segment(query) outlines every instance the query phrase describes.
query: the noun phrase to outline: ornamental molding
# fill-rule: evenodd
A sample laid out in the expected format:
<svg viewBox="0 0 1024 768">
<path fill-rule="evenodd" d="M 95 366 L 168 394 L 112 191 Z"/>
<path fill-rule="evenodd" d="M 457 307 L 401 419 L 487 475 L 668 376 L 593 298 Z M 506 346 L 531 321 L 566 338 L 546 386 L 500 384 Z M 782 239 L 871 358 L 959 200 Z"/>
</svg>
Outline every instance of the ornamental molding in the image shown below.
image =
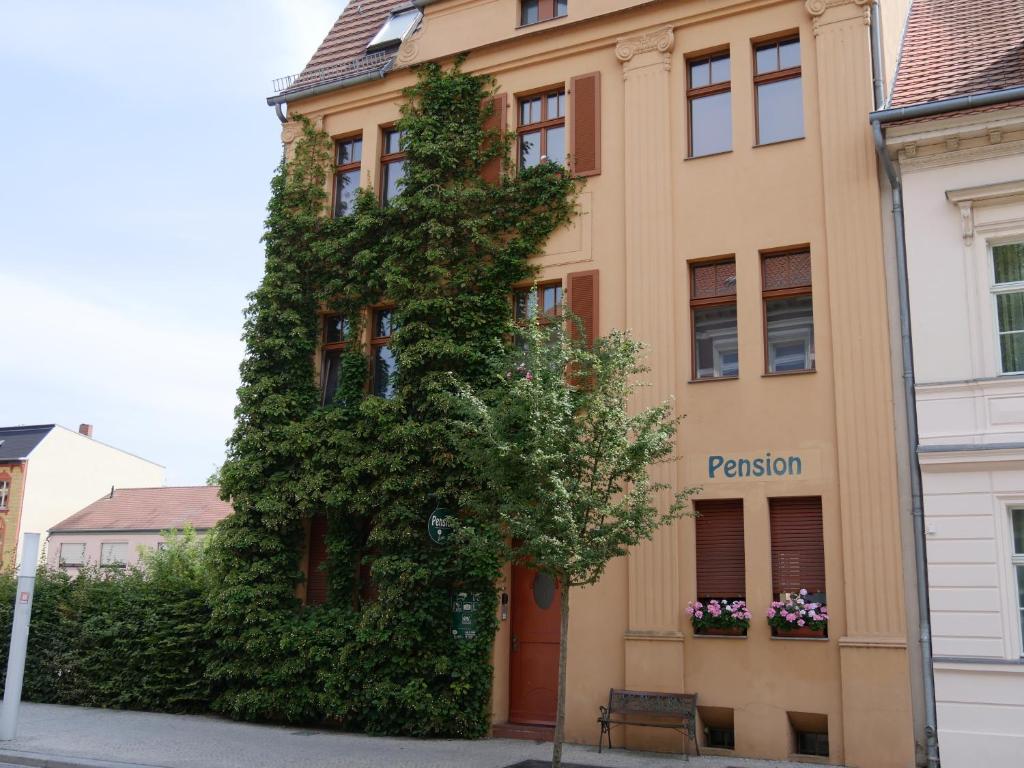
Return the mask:
<svg viewBox="0 0 1024 768">
<path fill-rule="evenodd" d="M 923 155 L 918 152 L 906 152 L 906 146 L 898 152 L 898 158 L 902 171 L 911 171 L 955 165 L 1016 155 L 1024 154 L 1024 140 L 1007 141 L 1001 134 L 999 143 L 992 143 L 949 151 L 941 151 L 937 153 Z M 939 146 L 946 150 L 945 142 Z"/>
<path fill-rule="evenodd" d="M 395 62 L 397 67 L 402 67 L 410 65 L 419 58 L 419 45 L 424 33 L 427 22 L 426 16 L 422 16 L 414 32 L 403 41 L 397 53 Z"/>
<path fill-rule="evenodd" d="M 672 51 L 674 44 L 674 33 L 671 25 L 662 28 L 645 32 L 638 36 L 633 37 L 619 38 L 616 43 L 615 54 L 619 61 L 625 64 L 629 62 L 636 56 L 643 53 L 656 52 L 666 57 Z"/>
<path fill-rule="evenodd" d="M 819 17 L 826 12 L 829 8 L 852 4 L 860 6 L 869 6 L 875 3 L 877 0 L 806 0 L 805 5 L 808 12 L 814 17 Z"/>
<path fill-rule="evenodd" d="M 1009 182 L 1005 182 L 947 191 L 946 196 L 949 201 L 958 206 L 960 214 L 964 245 L 969 246 L 973 244 L 975 233 L 974 209 L 987 205 L 1012 203 L 1024 200 L 1024 180 L 1015 180 Z"/>
</svg>

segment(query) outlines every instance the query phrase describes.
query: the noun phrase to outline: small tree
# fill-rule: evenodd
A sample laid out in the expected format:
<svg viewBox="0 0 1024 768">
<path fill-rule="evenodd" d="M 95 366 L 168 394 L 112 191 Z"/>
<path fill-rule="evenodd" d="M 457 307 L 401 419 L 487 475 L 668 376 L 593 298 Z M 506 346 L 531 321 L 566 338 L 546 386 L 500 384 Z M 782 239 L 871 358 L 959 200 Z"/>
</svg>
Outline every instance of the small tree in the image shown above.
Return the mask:
<svg viewBox="0 0 1024 768">
<path fill-rule="evenodd" d="M 592 348 L 577 340 L 583 333 L 568 333 L 562 323 L 544 324 L 537 318 L 521 331 L 503 378 L 491 391 L 478 394 L 463 386 L 459 389 L 462 406 L 469 415 L 463 449 L 486 482 L 483 492 L 466 501 L 477 516 L 496 515 L 508 534 L 510 560 L 526 563 L 556 579 L 562 588 L 557 708 L 552 767 L 560 767 L 564 739 L 565 691 L 570 590 L 597 583 L 611 559 L 627 554 L 629 548 L 652 537 L 657 529 L 685 514 L 686 500 L 696 489 L 675 492 L 668 507 L 659 509 L 654 497 L 670 485 L 652 480 L 648 473 L 650 465 L 671 460 L 678 421 L 669 402 L 631 414 L 629 404 L 639 376 L 648 371 L 641 361 L 642 345 L 621 331 L 596 340 Z"/>
</svg>

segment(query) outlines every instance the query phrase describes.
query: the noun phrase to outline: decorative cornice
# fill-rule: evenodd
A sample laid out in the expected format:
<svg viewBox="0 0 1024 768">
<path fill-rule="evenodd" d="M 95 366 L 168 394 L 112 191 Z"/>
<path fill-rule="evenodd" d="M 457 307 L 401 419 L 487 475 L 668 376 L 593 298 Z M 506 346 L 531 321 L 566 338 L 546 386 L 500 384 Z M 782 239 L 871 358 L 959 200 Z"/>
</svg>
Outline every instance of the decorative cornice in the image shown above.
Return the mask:
<svg viewBox="0 0 1024 768">
<path fill-rule="evenodd" d="M 1005 141 L 1005 137 L 1001 136 L 998 144 L 987 144 L 931 154 L 923 155 L 918 152 L 913 154 L 900 151 L 898 157 L 902 171 L 909 171 L 955 165 L 965 163 L 1010 156 L 1024 154 L 1024 140 Z"/>
<path fill-rule="evenodd" d="M 655 52 L 666 55 L 672 51 L 674 44 L 674 33 L 671 25 L 662 28 L 645 32 L 638 36 L 634 37 L 619 38 L 616 43 L 615 54 L 619 61 L 626 63 L 630 61 L 638 54 L 649 52 Z"/>
</svg>

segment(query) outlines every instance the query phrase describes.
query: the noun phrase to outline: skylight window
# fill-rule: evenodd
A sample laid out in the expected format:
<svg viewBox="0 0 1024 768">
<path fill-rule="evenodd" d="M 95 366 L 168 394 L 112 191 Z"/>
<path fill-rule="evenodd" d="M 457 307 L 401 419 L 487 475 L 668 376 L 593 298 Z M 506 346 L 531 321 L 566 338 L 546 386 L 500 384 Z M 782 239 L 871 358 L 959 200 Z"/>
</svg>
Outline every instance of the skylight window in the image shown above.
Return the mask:
<svg viewBox="0 0 1024 768">
<path fill-rule="evenodd" d="M 379 31 L 366 47 L 368 52 L 399 45 L 414 28 L 421 18 L 420 10 L 413 9 L 392 13 Z"/>
</svg>

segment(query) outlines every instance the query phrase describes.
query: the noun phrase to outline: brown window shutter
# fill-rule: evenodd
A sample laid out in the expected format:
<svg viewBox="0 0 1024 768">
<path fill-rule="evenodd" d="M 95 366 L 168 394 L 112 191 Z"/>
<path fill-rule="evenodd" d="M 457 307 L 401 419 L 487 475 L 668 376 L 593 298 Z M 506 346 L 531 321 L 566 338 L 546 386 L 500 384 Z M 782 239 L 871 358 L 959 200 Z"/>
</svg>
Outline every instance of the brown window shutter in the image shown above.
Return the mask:
<svg viewBox="0 0 1024 768">
<path fill-rule="evenodd" d="M 570 136 L 570 154 L 572 161 L 574 174 L 578 176 L 589 176 L 601 174 L 600 85 L 600 71 L 572 78 L 570 85 L 572 126 Z"/>
<path fill-rule="evenodd" d="M 327 532 L 327 517 L 323 515 L 318 515 L 310 519 L 307 575 L 306 582 L 306 604 L 311 605 L 318 605 L 326 602 L 328 594 L 328 575 L 325 569 L 327 558 L 326 536 Z"/>
<path fill-rule="evenodd" d="M 483 125 L 484 131 L 506 131 L 507 94 L 498 94 L 490 100 L 494 106 L 494 110 Z M 502 158 L 493 158 L 482 168 L 481 175 L 486 182 L 497 185 L 500 181 L 502 169 Z"/>
<path fill-rule="evenodd" d="M 582 325 L 584 336 L 588 347 L 592 346 L 599 333 L 599 270 L 589 270 L 568 274 L 567 279 L 567 298 L 569 309 Z M 579 333 L 578 323 L 574 322 L 570 324 L 570 333 L 573 338 L 577 338 Z"/>
<path fill-rule="evenodd" d="M 745 567 L 744 544 L 743 507 L 742 500 L 706 500 L 695 502 L 696 516 L 696 553 L 697 597 L 701 600 L 712 598 L 745 598 Z"/>
<path fill-rule="evenodd" d="M 539 0 L 538 15 L 538 20 L 540 21 L 549 20 L 554 18 L 554 10 L 555 0 Z"/>
<path fill-rule="evenodd" d="M 769 499 L 772 573 L 773 592 L 777 595 L 789 592 L 795 592 L 803 588 L 812 593 L 826 591 L 821 498 L 817 497 Z"/>
</svg>

